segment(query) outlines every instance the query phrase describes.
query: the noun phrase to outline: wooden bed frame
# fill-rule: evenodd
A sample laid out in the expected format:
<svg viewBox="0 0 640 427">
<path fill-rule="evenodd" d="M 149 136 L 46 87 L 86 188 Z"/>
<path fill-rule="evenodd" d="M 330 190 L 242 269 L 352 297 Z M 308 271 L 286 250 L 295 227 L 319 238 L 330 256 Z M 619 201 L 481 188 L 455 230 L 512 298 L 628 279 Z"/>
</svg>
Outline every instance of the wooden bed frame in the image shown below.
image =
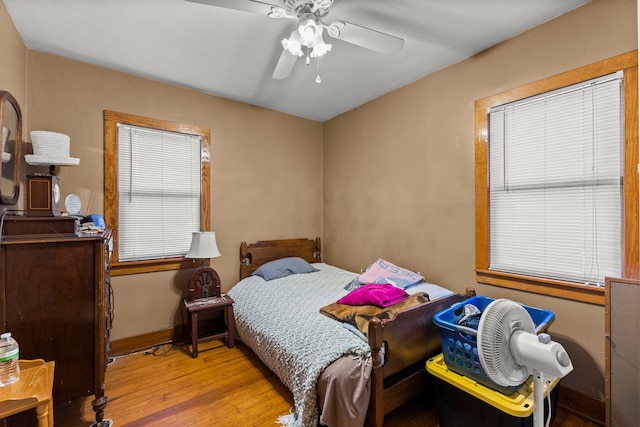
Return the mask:
<svg viewBox="0 0 640 427">
<path fill-rule="evenodd" d="M 454 294 L 398 313 L 394 321 L 383 321 L 375 317 L 370 321 L 368 339 L 372 352 L 371 396 L 367 416 L 368 424 L 377 427 L 381 427 L 386 414 L 427 389 L 428 380 L 425 365 L 427 359 L 441 352 L 441 341 L 439 328 L 433 322 L 434 315 L 467 297 L 475 295 L 475 291 L 468 287 L 466 295 Z M 302 258 L 311 263 L 321 262 L 321 242 L 319 236 L 315 240 L 307 239 L 293 239 L 260 241 L 250 244 L 242 241 L 240 249 L 240 279 L 245 278 L 264 263 L 280 258 L 293 256 Z"/>
</svg>

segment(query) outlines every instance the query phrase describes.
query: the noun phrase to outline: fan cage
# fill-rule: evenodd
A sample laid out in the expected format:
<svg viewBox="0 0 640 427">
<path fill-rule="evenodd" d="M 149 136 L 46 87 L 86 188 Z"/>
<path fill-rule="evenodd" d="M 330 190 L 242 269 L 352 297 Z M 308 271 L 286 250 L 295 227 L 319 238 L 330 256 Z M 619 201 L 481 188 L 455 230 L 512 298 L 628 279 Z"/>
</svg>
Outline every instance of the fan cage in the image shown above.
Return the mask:
<svg viewBox="0 0 640 427">
<path fill-rule="evenodd" d="M 485 309 L 478 328 L 478 340 L 479 358 L 487 376 L 496 383 L 505 386 L 520 386 L 530 375 L 529 367 L 521 366 L 516 360 L 512 353 L 510 344 L 515 331 L 520 330 L 531 333 L 535 333 L 535 326 L 531 317 L 525 309 L 519 304 L 509 300 L 501 299 L 493 302 Z"/>
</svg>

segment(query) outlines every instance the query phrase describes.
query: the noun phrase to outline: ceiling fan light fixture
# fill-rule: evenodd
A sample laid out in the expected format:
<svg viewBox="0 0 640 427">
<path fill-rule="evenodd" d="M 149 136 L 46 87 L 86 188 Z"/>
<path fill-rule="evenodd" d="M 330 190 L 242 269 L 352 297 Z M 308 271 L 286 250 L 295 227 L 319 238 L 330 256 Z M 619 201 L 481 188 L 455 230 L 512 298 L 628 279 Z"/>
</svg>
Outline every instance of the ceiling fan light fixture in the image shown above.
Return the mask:
<svg viewBox="0 0 640 427">
<path fill-rule="evenodd" d="M 332 46 L 332 44 L 326 44 L 322 39 L 322 37 L 320 37 L 320 41 L 316 43 L 313 47 L 313 49 L 310 54 L 311 57 L 318 57 L 322 56 L 331 50 Z"/>
<path fill-rule="evenodd" d="M 289 39 L 285 38 L 282 40 L 282 44 L 285 50 L 286 50 L 293 55 L 298 56 L 302 56 L 303 54 L 301 47 L 302 46 L 301 41 L 300 35 L 297 29 L 293 31 L 290 36 Z"/>
<path fill-rule="evenodd" d="M 308 55 L 315 58 L 322 56 L 331 50 L 332 45 L 324 42 L 323 37 L 323 26 L 319 25 L 314 18 L 311 17 L 301 20 L 298 28 L 292 31 L 290 37 L 282 40 L 282 44 L 285 50 L 296 56 L 303 56 L 302 45 L 308 49 Z"/>
<path fill-rule="evenodd" d="M 322 27 L 319 26 L 312 17 L 308 17 L 310 18 L 301 19 L 298 27 L 298 31 L 302 41 L 300 42 L 308 47 L 312 47 L 309 45 L 313 44 L 317 37 L 317 34 L 322 32 Z"/>
</svg>

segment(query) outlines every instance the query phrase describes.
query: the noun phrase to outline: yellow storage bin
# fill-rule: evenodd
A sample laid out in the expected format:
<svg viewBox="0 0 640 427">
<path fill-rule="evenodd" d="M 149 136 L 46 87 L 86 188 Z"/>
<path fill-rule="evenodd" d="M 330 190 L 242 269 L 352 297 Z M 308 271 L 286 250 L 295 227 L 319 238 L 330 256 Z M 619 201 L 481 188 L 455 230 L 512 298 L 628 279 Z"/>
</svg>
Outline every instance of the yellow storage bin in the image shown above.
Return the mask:
<svg viewBox="0 0 640 427">
<path fill-rule="evenodd" d="M 438 414 L 441 427 L 450 425 L 454 426 L 461 425 L 473 421 L 474 425 L 484 425 L 483 420 L 488 426 L 496 421 L 487 421 L 492 417 L 502 418 L 500 425 L 529 425 L 527 418 L 533 418 L 534 400 L 532 376 L 513 393 L 509 395 L 503 394 L 496 390 L 489 388 L 466 376 L 461 375 L 449 369 L 444 360 L 443 355 L 439 355 L 426 361 L 426 370 L 441 382 L 436 382 L 436 395 L 438 406 Z M 475 410 L 466 415 L 464 411 L 472 406 L 472 398 L 477 399 L 492 407 L 482 411 Z M 557 403 L 557 390 L 553 390 L 561 380 L 557 379 L 551 383 L 552 418 L 555 414 L 555 407 Z M 548 412 L 546 395 L 547 391 L 545 385 L 545 412 Z M 473 419 L 481 412 L 483 419 Z M 456 393 L 455 398 L 450 394 Z M 465 392 L 463 396 L 459 391 Z M 504 422 L 506 417 L 508 422 Z"/>
</svg>

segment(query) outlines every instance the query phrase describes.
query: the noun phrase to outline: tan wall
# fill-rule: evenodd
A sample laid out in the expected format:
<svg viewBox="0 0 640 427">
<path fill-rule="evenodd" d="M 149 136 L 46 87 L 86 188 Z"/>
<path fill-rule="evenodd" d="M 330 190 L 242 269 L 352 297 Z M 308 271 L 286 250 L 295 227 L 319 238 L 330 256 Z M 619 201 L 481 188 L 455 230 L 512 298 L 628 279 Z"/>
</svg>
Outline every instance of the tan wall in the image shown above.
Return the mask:
<svg viewBox="0 0 640 427">
<path fill-rule="evenodd" d="M 26 49 L 3 3 L 0 7 L 0 51 L 2 54 L 2 59 L 0 69 L 0 89 L 11 93 L 16 99 L 23 115 L 23 129 L 27 110 L 26 99 Z M 4 205 L 0 204 L 0 214 L 6 209 L 10 210 L 23 208 L 20 199 L 17 205 Z M 2 176 L 7 176 L 4 172 Z M 12 172 L 8 174 L 11 176 Z"/>
<path fill-rule="evenodd" d="M 15 97 L 24 113 L 26 109 L 26 82 L 25 78 L 26 62 L 26 49 L 6 9 L 3 4 L 0 8 L 0 52 L 2 52 L 2 65 L 0 68 L 0 90 L 4 90 L 9 92 Z"/>
<path fill-rule="evenodd" d="M 215 232 L 222 256 L 212 260 L 212 265 L 220 274 L 225 292 L 238 280 L 240 241 L 320 235 L 321 228 L 321 123 L 311 121 L 98 67 L 34 51 L 28 51 L 29 125 L 27 131 L 46 130 L 65 133 L 71 136 L 71 156 L 81 158 L 79 167 L 62 167 L 59 174 L 62 200 L 70 193 L 78 194 L 83 202 L 83 213 L 103 213 L 103 109 L 210 128 L 212 160 L 211 175 L 211 227 Z M 180 271 L 112 277 L 115 300 L 115 308 L 112 340 L 160 331 L 185 322 L 180 306 L 190 271 Z"/>
<path fill-rule="evenodd" d="M 637 48 L 636 0 L 594 0 L 588 4 L 499 45 L 340 116 L 324 124 L 323 166 L 324 192 L 324 255 L 327 262 L 357 271 L 380 257 L 423 273 L 428 280 L 459 291 L 475 285 L 474 106 L 475 100 Z M 553 311 L 557 319 L 551 329 L 554 338 L 566 345 L 576 368 L 562 383 L 604 401 L 604 307 L 478 285 L 479 294 L 495 297 L 506 297 Z"/>
</svg>

